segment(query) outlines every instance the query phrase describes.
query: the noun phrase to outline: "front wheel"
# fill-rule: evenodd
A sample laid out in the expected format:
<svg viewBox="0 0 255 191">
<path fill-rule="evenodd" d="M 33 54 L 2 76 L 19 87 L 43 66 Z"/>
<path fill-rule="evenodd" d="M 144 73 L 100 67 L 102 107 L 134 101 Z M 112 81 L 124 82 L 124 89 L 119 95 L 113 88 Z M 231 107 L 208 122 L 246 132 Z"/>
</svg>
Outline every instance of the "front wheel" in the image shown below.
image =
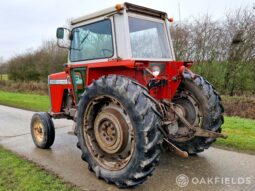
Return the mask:
<svg viewBox="0 0 255 191">
<path fill-rule="evenodd" d="M 50 147 L 54 143 L 55 135 L 55 130 L 53 122 L 51 118 L 48 113 L 42 112 L 40 113 L 36 113 L 32 116 L 30 129 L 31 127 L 31 133 L 34 144 L 39 148 L 46 149 Z"/>
<path fill-rule="evenodd" d="M 198 128 L 202 128 L 208 130 L 216 132 L 221 132 L 221 126 L 224 122 L 223 115 L 224 110 L 221 103 L 221 99 L 219 95 L 211 84 L 202 77 L 197 75 L 195 79 L 183 79 L 175 96 L 173 100 L 179 110 L 183 115 L 189 123 Z M 187 127 L 186 127 L 180 120 L 178 124 L 179 128 L 177 134 L 184 135 L 174 139 L 174 144 L 182 150 L 186 151 L 190 154 L 195 154 L 201 152 L 210 147 L 210 145 L 217 139 L 213 138 L 194 137 Z"/>
<path fill-rule="evenodd" d="M 156 109 L 155 104 L 148 94 L 143 88 L 133 81 L 125 77 L 113 75 L 100 78 L 87 87 L 79 103 L 77 120 L 78 136 L 78 140 L 82 153 L 82 159 L 88 163 L 90 170 L 94 171 L 97 177 L 105 180 L 106 182 L 113 183 L 122 188 L 129 187 L 133 187 L 144 182 L 153 172 L 158 161 L 160 152 L 158 144 L 161 136 L 158 128 L 160 125 L 160 115 Z"/>
</svg>

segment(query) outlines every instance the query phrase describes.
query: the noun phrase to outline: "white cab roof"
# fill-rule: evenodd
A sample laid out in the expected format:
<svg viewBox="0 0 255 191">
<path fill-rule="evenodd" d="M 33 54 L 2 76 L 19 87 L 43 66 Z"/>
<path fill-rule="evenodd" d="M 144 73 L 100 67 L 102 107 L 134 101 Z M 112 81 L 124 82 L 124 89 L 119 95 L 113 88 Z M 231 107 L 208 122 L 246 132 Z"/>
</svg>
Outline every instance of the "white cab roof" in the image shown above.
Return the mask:
<svg viewBox="0 0 255 191">
<path fill-rule="evenodd" d="M 125 10 L 127 11 L 136 12 L 141 14 L 148 15 L 159 18 L 166 19 L 167 17 L 167 13 L 149 8 L 144 7 L 126 2 L 118 5 L 121 7 L 121 11 Z M 98 11 L 91 14 L 86 15 L 72 20 L 70 24 L 74 25 L 81 22 L 99 17 L 106 15 L 114 14 L 117 13 L 116 4 L 116 6 L 115 6 Z"/>
</svg>

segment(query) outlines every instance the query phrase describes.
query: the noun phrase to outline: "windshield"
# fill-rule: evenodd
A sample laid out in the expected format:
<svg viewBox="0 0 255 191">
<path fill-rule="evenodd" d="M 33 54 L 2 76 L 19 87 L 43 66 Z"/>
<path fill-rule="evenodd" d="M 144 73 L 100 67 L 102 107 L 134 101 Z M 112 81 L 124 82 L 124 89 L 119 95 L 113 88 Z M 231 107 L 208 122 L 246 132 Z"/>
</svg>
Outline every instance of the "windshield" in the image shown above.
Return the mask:
<svg viewBox="0 0 255 191">
<path fill-rule="evenodd" d="M 111 21 L 108 19 L 105 20 L 86 25 L 79 27 L 73 29 L 72 34 L 72 39 L 70 51 L 70 60 L 73 61 L 80 61 L 96 59 L 108 58 L 112 57 L 114 52 L 113 48 L 112 35 Z"/>
<path fill-rule="evenodd" d="M 142 19 L 133 17 L 129 17 L 129 28 L 131 45 L 132 53 L 132 57 L 135 58 L 150 58 L 169 59 L 170 57 L 170 51 L 168 42 L 165 29 L 164 23 L 147 20 Z"/>
</svg>

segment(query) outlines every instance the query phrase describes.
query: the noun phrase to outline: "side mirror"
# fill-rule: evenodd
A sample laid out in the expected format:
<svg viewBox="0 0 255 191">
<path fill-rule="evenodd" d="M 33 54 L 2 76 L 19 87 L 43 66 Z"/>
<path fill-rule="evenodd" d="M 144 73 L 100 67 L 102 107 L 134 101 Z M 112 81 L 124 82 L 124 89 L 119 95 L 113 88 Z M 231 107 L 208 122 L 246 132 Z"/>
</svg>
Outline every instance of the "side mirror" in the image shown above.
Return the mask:
<svg viewBox="0 0 255 191">
<path fill-rule="evenodd" d="M 70 46 L 70 33 L 71 33 L 69 29 L 61 27 L 59 27 L 56 32 L 57 42 L 58 46 L 62 48 L 69 48 Z"/>
<path fill-rule="evenodd" d="M 56 35 L 57 39 L 63 39 L 64 37 L 64 33 L 65 31 L 64 30 L 66 29 L 62 28 L 57 28 L 57 30 Z"/>
</svg>

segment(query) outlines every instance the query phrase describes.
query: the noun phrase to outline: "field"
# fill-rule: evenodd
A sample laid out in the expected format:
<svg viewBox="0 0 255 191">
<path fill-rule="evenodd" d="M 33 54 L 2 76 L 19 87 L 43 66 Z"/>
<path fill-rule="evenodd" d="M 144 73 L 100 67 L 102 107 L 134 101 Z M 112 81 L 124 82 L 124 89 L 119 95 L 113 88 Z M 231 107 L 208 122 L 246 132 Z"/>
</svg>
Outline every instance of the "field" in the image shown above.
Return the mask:
<svg viewBox="0 0 255 191">
<path fill-rule="evenodd" d="M 220 146 L 220 147 L 232 150 L 248 152 L 249 153 L 255 154 L 255 120 L 236 117 L 229 117 L 225 116 L 225 122 L 222 128 L 224 133 L 228 134 L 228 139 L 218 139 L 215 145 Z"/>
<path fill-rule="evenodd" d="M 19 157 L 12 153 L 0 147 L 0 190 L 3 191 L 11 190 L 14 191 L 30 190 L 39 191 L 43 190 L 52 191 L 74 191 L 79 189 L 69 184 L 65 183 L 58 177 L 45 171 L 36 165 Z"/>
<path fill-rule="evenodd" d="M 48 111 L 50 106 L 48 96 L 42 95 L 28 94 L 20 93 L 16 93 L 10 92 L 0 91 L 0 104 L 19 108 L 24 109 L 38 111 Z"/>
<path fill-rule="evenodd" d="M 219 138 L 215 145 L 217 145 L 228 149 L 255 153 L 255 120 L 248 119 L 236 117 L 231 117 L 225 116 L 225 122 L 223 126 L 223 132 L 229 135 L 229 138 L 225 140 Z M 7 105 L 24 109 L 32 110 L 37 111 L 49 111 L 49 100 L 48 96 L 42 95 L 31 94 L 17 93 L 10 92 L 0 91 L 0 104 Z"/>
<path fill-rule="evenodd" d="M 0 80 L 2 80 L 7 81 L 8 79 L 8 74 L 0 74 Z"/>
</svg>

